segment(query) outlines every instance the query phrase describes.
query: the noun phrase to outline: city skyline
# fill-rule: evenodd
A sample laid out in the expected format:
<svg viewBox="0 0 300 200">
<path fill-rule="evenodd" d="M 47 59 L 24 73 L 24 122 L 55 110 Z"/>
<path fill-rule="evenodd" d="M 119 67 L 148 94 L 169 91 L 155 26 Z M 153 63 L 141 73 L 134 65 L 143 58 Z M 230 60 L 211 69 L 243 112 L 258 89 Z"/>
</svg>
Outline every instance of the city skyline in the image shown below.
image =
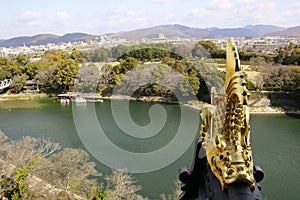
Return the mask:
<svg viewBox="0 0 300 200">
<path fill-rule="evenodd" d="M 126 2 L 117 0 L 106 1 L 88 0 L 83 1 L 79 0 L 75 1 L 67 0 L 62 1 L 56 0 L 46 0 L 37 2 L 33 0 L 23 1 L 11 0 L 2 3 L 0 28 L 0 39 L 6 39 L 21 36 L 29 36 L 47 33 L 61 35 L 72 32 L 81 32 L 100 35 L 105 33 L 125 31 L 165 24 L 180 24 L 191 27 L 206 28 L 212 27 L 229 28 L 243 27 L 247 25 L 256 24 L 267 24 L 285 27 L 290 27 L 299 25 L 300 17 L 300 3 L 296 0 L 292 0 L 288 2 L 276 0 L 210 0 L 199 1 L 193 0 L 184 3 L 178 0 L 146 0 L 144 1 L 132 0 Z"/>
</svg>

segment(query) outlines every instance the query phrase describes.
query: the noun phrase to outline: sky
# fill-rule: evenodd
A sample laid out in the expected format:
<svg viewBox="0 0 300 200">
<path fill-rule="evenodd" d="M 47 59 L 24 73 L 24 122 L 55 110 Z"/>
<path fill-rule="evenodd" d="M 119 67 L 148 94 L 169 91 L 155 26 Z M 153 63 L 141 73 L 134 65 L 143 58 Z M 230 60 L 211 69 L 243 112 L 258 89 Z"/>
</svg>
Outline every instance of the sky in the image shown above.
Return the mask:
<svg viewBox="0 0 300 200">
<path fill-rule="evenodd" d="M 113 33 L 160 25 L 171 24 L 179 24 L 191 27 L 204 28 L 214 27 L 225 28 L 243 27 L 247 25 L 263 24 L 274 25 L 285 27 L 300 26 L 300 0 L 290 0 L 286 1 L 282 0 L 122 0 L 26 0 L 9 0 L 1 2 L 0 13 L 0 39 L 6 39 L 19 36 L 30 36 L 47 33 L 51 34 L 62 35 L 73 32 L 79 32 L 98 35 L 106 33 Z"/>
</svg>

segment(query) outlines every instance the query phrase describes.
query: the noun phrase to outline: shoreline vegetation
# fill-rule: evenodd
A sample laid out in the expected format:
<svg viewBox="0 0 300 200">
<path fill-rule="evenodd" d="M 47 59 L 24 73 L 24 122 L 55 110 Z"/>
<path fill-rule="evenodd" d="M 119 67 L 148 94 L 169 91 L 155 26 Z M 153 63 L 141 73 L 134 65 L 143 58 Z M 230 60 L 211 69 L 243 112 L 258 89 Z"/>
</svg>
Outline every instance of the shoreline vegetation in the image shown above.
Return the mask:
<svg viewBox="0 0 300 200">
<path fill-rule="evenodd" d="M 176 101 L 173 101 L 167 98 L 156 96 L 152 96 L 132 97 L 124 95 L 103 96 L 99 95 L 88 95 L 86 94 L 81 97 L 88 98 L 108 100 L 128 100 L 133 101 L 148 102 L 168 104 L 180 104 Z M 300 109 L 298 109 L 291 107 L 284 107 L 286 108 L 270 106 L 267 105 L 263 106 L 259 105 L 261 106 L 249 106 L 249 110 L 250 114 L 293 114 L 300 115 Z M 17 100 L 24 101 L 28 100 L 51 99 L 55 99 L 58 97 L 48 96 L 47 94 L 41 93 L 39 94 L 8 94 L 10 95 L 4 94 L 0 95 L 0 102 L 2 101 Z M 199 101 L 189 101 L 186 103 L 181 104 L 182 105 L 199 111 L 201 111 L 204 107 L 208 107 L 212 105 L 210 104 L 205 102 Z M 1 105 L 0 103 L 0 107 L 2 107 Z"/>
<path fill-rule="evenodd" d="M 14 58 L 0 58 L 0 78 L 2 86 L 8 79 L 10 84 L 3 86 L 1 92 L 18 95 L 0 95 L 0 107 L 4 105 L 3 99 L 26 100 L 34 99 L 38 102 L 44 93 L 54 98 L 59 94 L 75 91 L 84 94 L 96 92 L 97 95 L 108 96 L 114 95 L 116 90 L 119 94 L 130 94 L 133 89 L 132 95 L 138 98 L 126 97 L 125 99 L 166 103 L 179 103 L 171 101 L 177 99 L 176 94 L 189 103 L 185 105 L 199 110 L 206 104 L 200 101 L 209 102 L 209 87 L 221 87 L 225 77 L 226 50 L 220 48 L 211 41 L 202 40 L 191 46 L 183 44 L 175 45 L 163 43 L 153 44 L 140 44 L 132 46 L 120 45 L 108 49 L 100 48 L 90 52 L 81 52 L 74 48 L 71 52 L 55 51 L 47 51 L 39 55 L 40 60 L 32 61 L 32 55 L 19 55 Z M 299 113 L 300 87 L 300 66 L 298 61 L 300 57 L 300 47 L 291 44 L 289 48 L 283 49 L 275 55 L 239 51 L 239 56 L 244 73 L 247 88 L 255 94 L 252 98 L 255 101 L 250 104 L 250 113 Z M 102 98 L 121 99 L 125 97 L 113 96 Z M 26 93 L 33 95 L 22 95 Z M 260 100 L 267 99 L 267 102 Z M 139 87 L 134 89 L 134 85 Z"/>
</svg>

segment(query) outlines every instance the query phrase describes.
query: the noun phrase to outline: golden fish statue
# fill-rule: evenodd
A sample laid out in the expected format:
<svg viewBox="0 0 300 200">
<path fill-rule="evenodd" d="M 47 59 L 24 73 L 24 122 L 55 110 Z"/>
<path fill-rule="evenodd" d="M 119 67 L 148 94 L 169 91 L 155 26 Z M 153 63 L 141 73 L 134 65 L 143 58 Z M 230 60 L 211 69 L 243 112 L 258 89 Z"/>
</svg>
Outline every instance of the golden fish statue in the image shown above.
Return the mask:
<svg viewBox="0 0 300 200">
<path fill-rule="evenodd" d="M 207 161 L 209 162 L 212 171 L 219 181 L 223 190 L 230 184 L 237 181 L 247 182 L 252 189 L 254 186 L 252 152 L 250 141 L 250 132 L 249 113 L 247 105 L 248 101 L 249 93 L 246 87 L 245 75 L 241 71 L 237 50 L 232 39 L 229 39 L 227 45 L 226 69 L 225 90 L 225 97 L 221 95 L 218 99 L 212 99 L 212 103 L 216 103 L 214 111 L 208 108 L 203 110 L 201 115 L 203 122 L 200 133 L 201 139 L 203 142 L 203 146 L 206 150 Z"/>
<path fill-rule="evenodd" d="M 260 167 L 253 165 L 252 149 L 250 141 L 250 128 L 248 104 L 249 93 L 246 87 L 245 74 L 241 71 L 241 67 L 237 50 L 232 39 L 228 39 L 226 53 L 226 76 L 224 86 L 218 92 L 216 88 L 211 88 L 211 107 L 204 108 L 201 113 L 202 121 L 200 136 L 196 144 L 192 169 L 188 170 L 186 167 L 182 167 L 179 172 L 179 179 L 181 182 L 181 189 L 183 192 L 180 196 L 180 200 L 204 200 L 208 199 L 223 200 L 236 200 L 240 199 L 247 200 L 263 200 L 258 182 L 263 179 L 264 174 Z"/>
</svg>

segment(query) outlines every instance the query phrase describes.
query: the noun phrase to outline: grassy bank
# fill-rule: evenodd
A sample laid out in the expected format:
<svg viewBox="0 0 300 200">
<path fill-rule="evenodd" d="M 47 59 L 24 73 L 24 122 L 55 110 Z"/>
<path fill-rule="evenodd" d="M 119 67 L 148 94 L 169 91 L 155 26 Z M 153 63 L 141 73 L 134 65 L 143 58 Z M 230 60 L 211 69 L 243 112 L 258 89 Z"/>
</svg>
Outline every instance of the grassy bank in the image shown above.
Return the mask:
<svg viewBox="0 0 300 200">
<path fill-rule="evenodd" d="M 50 101 L 52 101 L 50 97 L 49 99 L 49 96 L 45 94 L 13 94 L 9 95 L 5 94 L 1 94 L 3 95 L 0 95 L 0 109 L 3 110 L 8 110 L 10 111 L 16 109 L 32 109 L 41 108 L 45 106 L 47 106 L 47 102 Z"/>
<path fill-rule="evenodd" d="M 31 100 L 44 99 L 49 97 L 48 95 L 43 93 L 37 94 L 27 94 L 21 93 L 19 94 L 4 94 L 0 95 L 0 100 Z"/>
</svg>

